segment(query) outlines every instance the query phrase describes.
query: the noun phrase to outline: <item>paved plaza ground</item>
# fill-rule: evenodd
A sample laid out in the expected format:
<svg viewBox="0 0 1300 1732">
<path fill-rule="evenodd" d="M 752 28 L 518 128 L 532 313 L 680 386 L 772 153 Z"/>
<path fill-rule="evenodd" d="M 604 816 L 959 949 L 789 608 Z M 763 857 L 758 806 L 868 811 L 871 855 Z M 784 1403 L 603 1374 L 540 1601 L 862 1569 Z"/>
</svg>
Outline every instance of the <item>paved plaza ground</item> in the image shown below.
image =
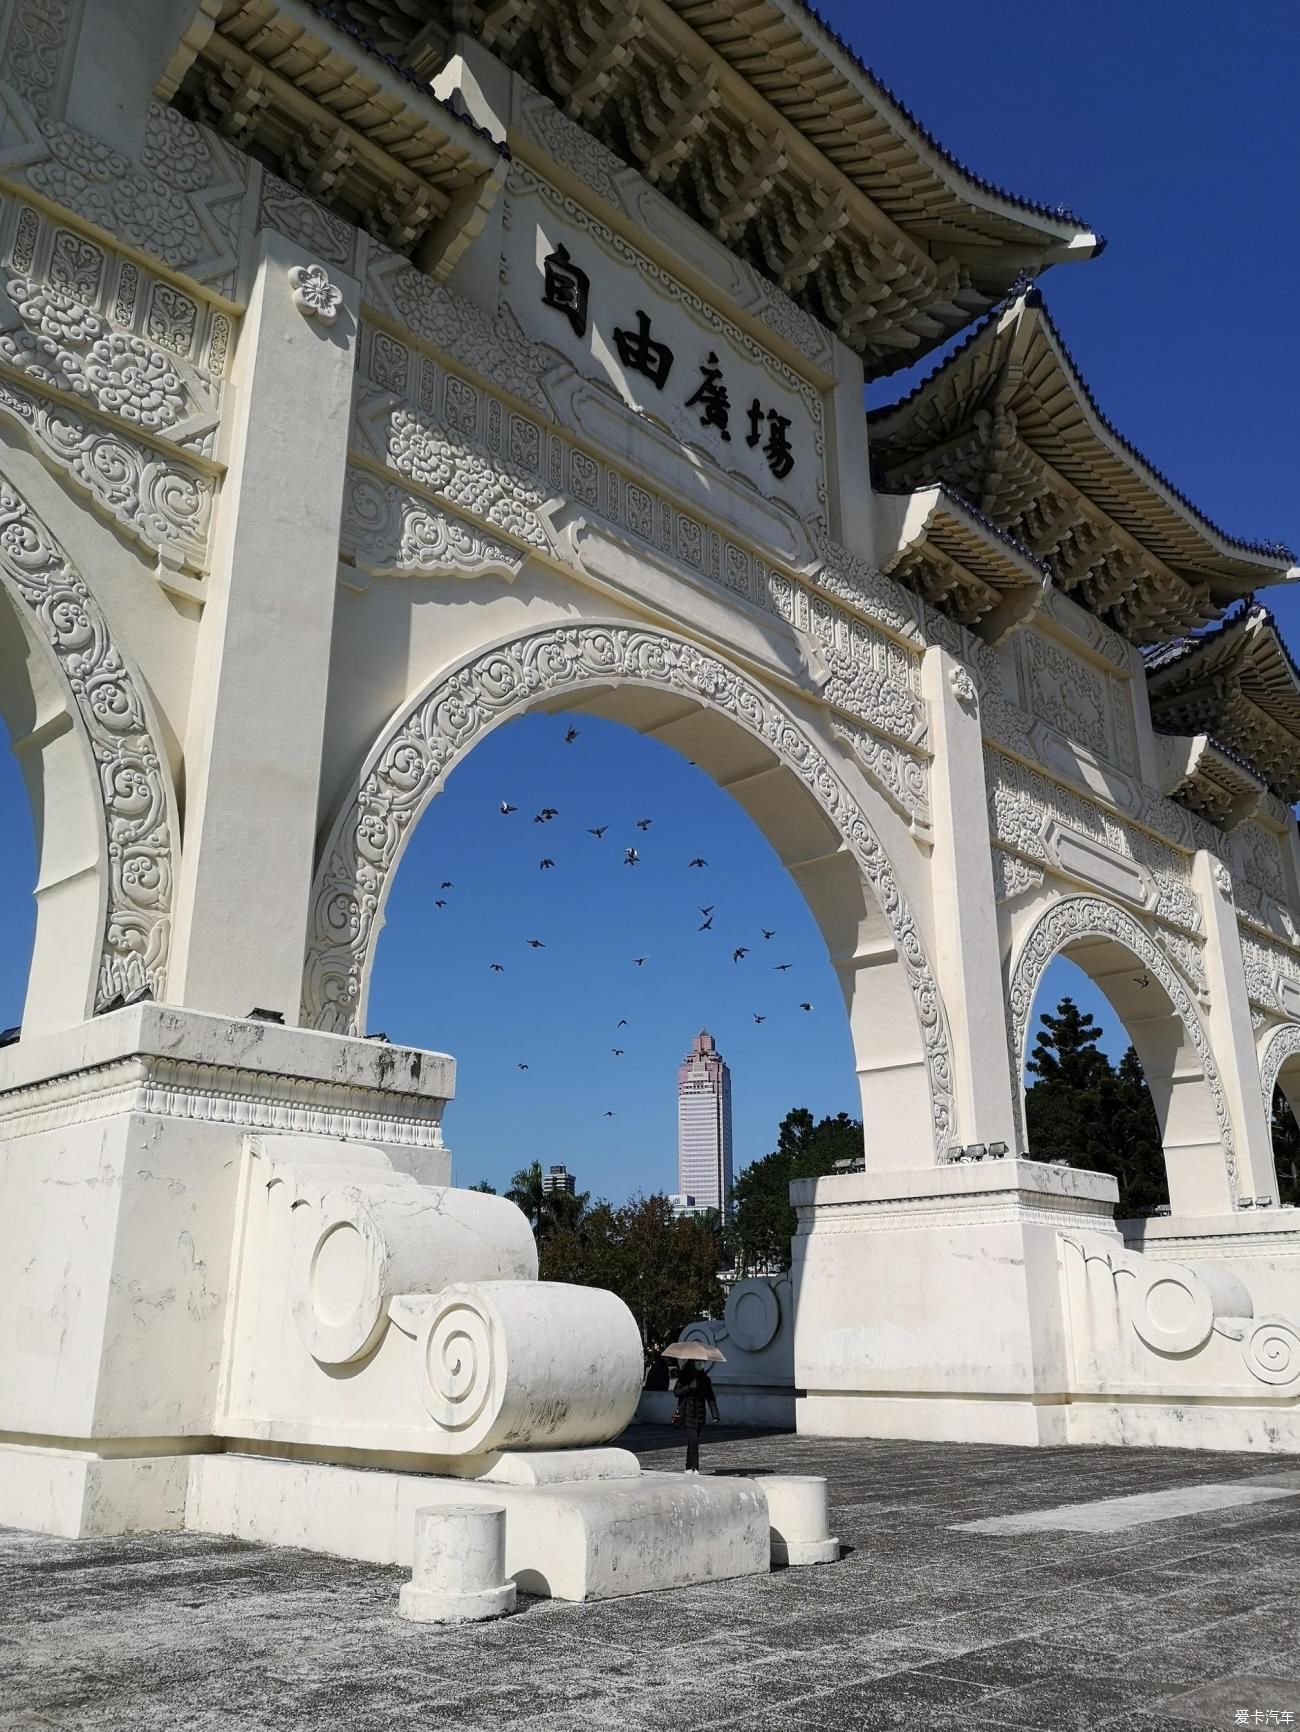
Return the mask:
<svg viewBox="0 0 1300 1732">
<path fill-rule="evenodd" d="M 710 1436 L 706 1468 L 828 1475 L 835 1528 L 848 1551 L 840 1564 L 592 1605 L 527 1600 L 509 1620 L 454 1630 L 411 1625 L 394 1616 L 401 1571 L 184 1534 L 74 1543 L 0 1530 L 0 1727 L 6 1732 L 530 1732 L 854 1731 L 885 1726 L 1143 1729 L 1300 1725 L 1300 1494 L 1300 1463 L 1268 1457 L 1145 1450 L 1051 1450 L 817 1440 L 724 1431 Z M 681 1445 L 668 1428 L 638 1428 L 625 1439 L 649 1468 L 676 1465 Z"/>
</svg>

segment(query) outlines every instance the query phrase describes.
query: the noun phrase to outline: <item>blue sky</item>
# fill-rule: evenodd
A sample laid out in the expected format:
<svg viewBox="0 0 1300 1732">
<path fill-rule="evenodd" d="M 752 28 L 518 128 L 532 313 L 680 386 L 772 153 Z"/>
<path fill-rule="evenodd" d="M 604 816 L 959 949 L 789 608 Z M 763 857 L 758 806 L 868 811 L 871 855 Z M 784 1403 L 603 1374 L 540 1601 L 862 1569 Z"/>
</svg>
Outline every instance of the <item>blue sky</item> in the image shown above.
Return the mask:
<svg viewBox="0 0 1300 1732">
<path fill-rule="evenodd" d="M 815 927 L 795 887 L 741 810 L 672 752 L 606 724 L 578 719 L 579 739 L 566 746 L 563 720 L 537 716 L 498 730 L 457 771 L 418 829 L 396 882 L 378 955 L 369 1027 L 456 1055 L 460 1093 L 446 1120 L 460 1183 L 485 1176 L 499 1185 L 526 1160 L 568 1161 L 584 1187 L 613 1197 L 675 1185 L 675 1067 L 696 1028 L 711 1027 L 733 1069 L 737 1164 L 771 1148 L 779 1118 L 794 1104 L 822 1113 L 858 1108 L 851 1052 L 837 988 Z M 875 8 L 824 0 L 823 13 L 948 149 L 984 177 L 1026 196 L 1067 204 L 1109 239 L 1101 259 L 1049 272 L 1043 286 L 1054 317 L 1106 415 L 1228 532 L 1300 543 L 1296 418 L 1300 365 L 1292 303 L 1300 272 L 1295 72 L 1300 30 L 1290 6 L 1259 0 L 1228 25 L 1222 8 L 1160 1 L 978 8 L 935 0 L 925 8 Z M 0 750 L 0 1026 L 18 1020 L 30 947 L 33 862 L 27 809 L 11 754 Z M 1057 964 L 1043 987 L 1047 1003 L 1068 990 L 1100 1015 L 1114 1051 L 1124 1040 L 1100 997 L 1069 964 Z M 1269 595 L 1292 649 L 1300 653 L 1300 595 Z M 872 390 L 872 401 L 891 400 L 910 382 L 903 374 Z M 699 934 L 699 904 L 716 904 L 713 931 Z M 531 824 L 543 804 L 560 808 L 552 824 Z M 620 864 L 625 844 L 641 850 L 637 868 Z M 602 842 L 585 832 L 608 823 Z"/>
</svg>

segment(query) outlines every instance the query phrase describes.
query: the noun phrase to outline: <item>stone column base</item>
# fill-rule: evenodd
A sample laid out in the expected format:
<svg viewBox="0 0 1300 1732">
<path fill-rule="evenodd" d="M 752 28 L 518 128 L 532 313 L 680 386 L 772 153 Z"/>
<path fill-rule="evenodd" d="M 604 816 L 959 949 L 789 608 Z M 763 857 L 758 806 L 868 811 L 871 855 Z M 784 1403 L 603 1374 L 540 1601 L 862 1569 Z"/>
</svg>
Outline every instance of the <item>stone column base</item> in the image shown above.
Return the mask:
<svg viewBox="0 0 1300 1732">
<path fill-rule="evenodd" d="M 179 1529 L 183 1526 L 190 1457 L 182 1453 L 147 1456 L 106 1456 L 89 1449 L 0 1442 L 0 1525 L 74 1538 Z"/>
</svg>

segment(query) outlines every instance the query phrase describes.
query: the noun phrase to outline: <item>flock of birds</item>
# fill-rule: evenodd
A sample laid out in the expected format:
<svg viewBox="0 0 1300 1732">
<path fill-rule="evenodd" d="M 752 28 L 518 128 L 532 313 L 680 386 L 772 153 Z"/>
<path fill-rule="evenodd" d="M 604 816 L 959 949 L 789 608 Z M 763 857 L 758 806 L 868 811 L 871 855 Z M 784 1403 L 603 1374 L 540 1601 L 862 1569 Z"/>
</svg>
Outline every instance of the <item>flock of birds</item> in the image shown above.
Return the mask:
<svg viewBox="0 0 1300 1732">
<path fill-rule="evenodd" d="M 698 913 L 703 917 L 695 931 L 702 933 L 713 932 L 717 904 L 697 905 Z M 531 824 L 545 826 L 560 818 L 559 808 L 547 805 L 532 816 Z M 642 864 L 642 855 L 635 845 L 629 844 L 623 847 L 623 866 L 634 868 Z M 731 951 L 731 963 L 738 966 L 752 955 L 751 946 L 738 944 Z M 609 823 L 587 827 L 587 834 L 598 842 L 603 841 L 610 828 Z M 502 799 L 497 810 L 504 819 L 518 814 L 519 806 Z M 696 856 L 685 862 L 689 870 L 707 870 L 710 862 L 702 856 Z M 556 859 L 543 854 L 538 861 L 538 870 L 551 871 L 556 870 Z M 648 816 L 636 820 L 635 828 L 643 836 L 650 831 L 654 820 Z M 537 952 L 547 948 L 545 939 L 530 936 L 525 942 L 528 948 Z M 492 974 L 506 973 L 506 966 L 501 960 L 492 960 L 487 965 Z M 572 745 L 581 731 L 571 725 L 563 736 L 566 744 Z M 785 975 L 795 965 L 784 960 L 773 965 L 773 971 Z M 777 930 L 760 927 L 761 942 L 769 942 L 777 936 Z M 642 968 L 651 960 L 647 954 L 630 958 L 631 966 Z M 797 1002 L 800 1012 L 811 1013 L 814 1008 L 812 1001 L 802 1000 Z M 761 1025 L 768 1020 L 768 1012 L 753 1011 L 755 1025 Z M 453 891 L 455 886 L 452 880 L 443 880 L 438 887 L 440 892 Z M 616 1045 L 610 1049 L 613 1058 L 625 1057 L 626 1048 Z M 448 899 L 440 894 L 433 903 L 437 909 L 449 907 Z M 614 1032 L 630 1026 L 628 1017 L 619 1017 Z M 529 1063 L 516 1061 L 516 1070 L 529 1071 Z M 606 1109 L 602 1116 L 609 1118 L 617 1116 L 612 1109 Z"/>
</svg>

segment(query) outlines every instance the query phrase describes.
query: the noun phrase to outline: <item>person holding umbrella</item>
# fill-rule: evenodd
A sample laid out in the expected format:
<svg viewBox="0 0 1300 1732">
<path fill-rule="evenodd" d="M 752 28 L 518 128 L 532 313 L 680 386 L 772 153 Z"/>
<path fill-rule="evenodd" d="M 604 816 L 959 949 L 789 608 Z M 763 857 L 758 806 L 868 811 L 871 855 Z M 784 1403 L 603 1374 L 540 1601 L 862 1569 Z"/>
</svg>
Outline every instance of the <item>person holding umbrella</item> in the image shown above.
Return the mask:
<svg viewBox="0 0 1300 1732">
<path fill-rule="evenodd" d="M 686 1473 L 698 1475 L 700 1437 L 707 1418 L 716 1423 L 721 1423 L 715 1392 L 705 1367 L 707 1362 L 725 1362 L 722 1353 L 715 1347 L 701 1342 L 678 1342 L 664 1349 L 664 1356 L 681 1362 L 673 1390 L 678 1399 L 672 1422 L 683 1425 L 687 1438 Z"/>
</svg>

